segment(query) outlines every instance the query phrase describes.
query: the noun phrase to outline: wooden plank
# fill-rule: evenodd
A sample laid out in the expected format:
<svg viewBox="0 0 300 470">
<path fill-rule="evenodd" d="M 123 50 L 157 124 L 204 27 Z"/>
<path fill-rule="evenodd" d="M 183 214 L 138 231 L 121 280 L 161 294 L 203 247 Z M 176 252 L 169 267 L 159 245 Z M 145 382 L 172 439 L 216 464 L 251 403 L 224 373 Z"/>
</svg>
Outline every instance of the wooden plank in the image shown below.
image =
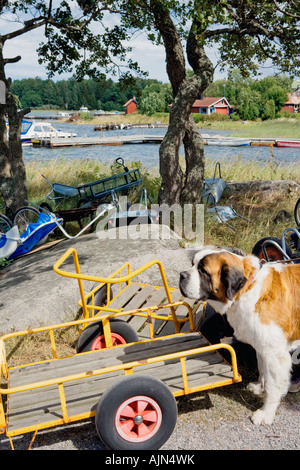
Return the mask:
<svg viewBox="0 0 300 470">
<path fill-rule="evenodd" d="M 162 335 L 162 334 L 161 330 L 166 328 L 167 333 L 163 334 L 164 336 L 172 334 L 176 333 L 175 332 L 175 326 L 173 321 L 166 321 L 157 319 L 155 320 L 154 321 L 153 328 L 155 335 Z M 181 300 L 183 296 L 182 295 L 179 290 L 176 290 L 171 293 L 173 303 Z M 165 315 L 172 312 L 169 309 L 169 311 L 165 309 L 161 309 L 155 313 Z M 179 307 L 174 307 L 176 314 Z M 167 299 L 164 303 L 168 303 Z"/>
<path fill-rule="evenodd" d="M 137 331 L 140 338 L 143 339 L 149 339 L 150 337 L 149 329 L 147 324 L 147 320 L 143 317 L 137 315 L 130 318 L 129 324 Z M 167 295 L 163 287 L 155 290 L 152 295 L 148 298 L 147 302 L 143 306 L 143 308 L 160 305 L 164 303 L 168 303 L 167 299 Z M 167 314 L 167 310 L 164 310 L 164 314 Z M 154 329 L 155 331 L 155 325 L 153 325 Z"/>
<path fill-rule="evenodd" d="M 119 310 L 121 311 L 125 305 L 129 302 L 132 297 L 140 290 L 141 286 L 137 284 L 130 284 L 130 285 L 126 287 L 123 291 L 113 298 L 107 307 L 110 307 L 114 309 Z M 107 311 L 102 311 L 98 314 L 97 310 L 89 309 L 91 310 L 93 316 L 93 312 L 96 316 L 102 317 L 100 316 L 106 315 L 110 313 L 114 313 L 115 312 Z"/>
<path fill-rule="evenodd" d="M 68 375 L 83 373 L 90 370 L 94 370 L 111 366 L 117 364 L 123 364 L 135 361 L 145 361 L 149 358 L 155 357 L 159 355 L 170 354 L 179 351 L 198 348 L 207 345 L 206 341 L 202 336 L 197 333 L 190 333 L 192 334 L 176 335 L 172 337 L 157 339 L 157 340 L 115 347 L 111 349 L 106 349 L 90 352 L 56 360 L 41 364 L 11 370 L 9 375 L 10 379 L 10 387 L 14 387 L 29 384 L 33 382 L 48 380 Z"/>
<path fill-rule="evenodd" d="M 146 285 L 139 291 L 136 294 L 129 302 L 126 306 L 127 311 L 141 308 L 144 304 L 150 295 L 154 292 L 155 288 L 155 286 L 150 285 Z M 130 320 L 133 317 L 130 315 L 126 316 L 122 316 L 122 319 L 126 321 Z"/>
<path fill-rule="evenodd" d="M 183 389 L 180 362 L 179 358 L 147 365 L 146 361 L 150 358 L 179 351 L 191 350 L 207 344 L 206 340 L 198 333 L 188 333 L 160 339 L 77 355 L 70 357 L 47 362 L 43 364 L 10 370 L 9 378 L 11 387 L 19 386 L 25 384 L 87 371 L 116 364 L 123 364 L 133 361 L 140 361 L 142 365 L 135 369 L 133 373 L 142 373 L 157 377 L 164 381 L 175 392 Z M 62 418 L 62 414 L 57 385 L 47 387 L 14 394 L 9 397 L 9 431 L 15 430 L 30 426 L 46 423 Z M 102 393 L 124 374 L 123 370 L 93 377 L 89 376 L 78 381 L 64 383 L 68 414 L 72 415 L 94 411 L 97 403 Z M 186 361 L 187 373 L 190 387 L 222 380 L 232 376 L 231 368 L 216 352 L 207 352 L 189 357 Z"/>
<path fill-rule="evenodd" d="M 23 395 L 22 400 L 19 400 L 19 407 L 14 403 L 13 412 L 10 412 L 9 427 L 9 431 L 19 428 L 32 425 L 34 423 L 42 423 L 57 419 L 62 418 L 62 413 L 57 389 L 52 388 L 46 391 L 41 389 L 34 390 L 26 400 L 26 392 L 19 395 Z M 66 395 L 67 408 L 70 416 L 73 415 L 95 411 L 95 408 L 103 392 L 118 380 L 121 380 L 122 372 L 115 372 L 108 376 L 96 377 L 90 377 L 86 379 L 72 383 L 66 383 L 64 387 Z M 188 387 L 198 387 L 212 383 L 227 380 L 232 378 L 232 374 L 230 366 L 219 359 L 216 354 L 209 353 L 213 356 L 213 360 L 210 364 L 203 367 L 199 355 L 186 360 L 188 383 Z M 166 363 L 157 363 L 150 366 L 143 365 L 134 371 L 134 373 L 145 373 L 151 376 L 154 376 L 164 381 L 174 393 L 183 390 L 183 384 L 179 359 L 175 359 Z M 29 408 L 23 405 L 27 402 L 29 404 Z"/>
<path fill-rule="evenodd" d="M 99 369 L 110 366 L 114 364 L 122 364 L 137 360 L 144 360 L 148 357 L 155 357 L 163 351 L 163 355 L 175 351 L 183 345 L 183 350 L 200 346 L 207 343 L 199 333 L 191 333 L 191 334 L 177 335 L 167 338 L 161 338 L 154 341 L 148 341 L 132 344 L 75 355 L 65 358 L 48 361 L 44 363 L 13 369 L 9 372 L 10 387 L 14 387 L 38 381 L 69 375 L 73 373 L 83 373 L 89 370 Z"/>
</svg>

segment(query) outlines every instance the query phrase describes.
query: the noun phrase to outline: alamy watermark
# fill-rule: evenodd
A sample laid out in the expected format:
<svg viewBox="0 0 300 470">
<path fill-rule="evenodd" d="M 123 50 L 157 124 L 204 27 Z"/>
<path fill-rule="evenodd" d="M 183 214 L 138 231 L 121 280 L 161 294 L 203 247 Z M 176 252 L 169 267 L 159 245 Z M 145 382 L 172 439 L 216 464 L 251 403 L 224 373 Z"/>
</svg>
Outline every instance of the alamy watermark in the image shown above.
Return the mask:
<svg viewBox="0 0 300 470">
<path fill-rule="evenodd" d="M 202 245 L 204 241 L 204 208 L 203 204 L 174 204 L 170 206 L 166 204 L 151 204 L 149 208 L 136 203 L 128 207 L 127 199 L 126 195 L 119 198 L 119 207 L 112 205 L 108 206 L 106 212 L 98 223 L 96 229 L 97 236 L 101 239 L 144 240 L 150 240 L 161 239 L 166 240 L 174 238 L 184 240 L 185 242 Z M 122 210 L 124 207 L 129 209 Z"/>
<path fill-rule="evenodd" d="M 0 82 L 0 105 L 5 105 L 6 103 L 6 88 L 5 84 L 1 79 Z"/>
</svg>

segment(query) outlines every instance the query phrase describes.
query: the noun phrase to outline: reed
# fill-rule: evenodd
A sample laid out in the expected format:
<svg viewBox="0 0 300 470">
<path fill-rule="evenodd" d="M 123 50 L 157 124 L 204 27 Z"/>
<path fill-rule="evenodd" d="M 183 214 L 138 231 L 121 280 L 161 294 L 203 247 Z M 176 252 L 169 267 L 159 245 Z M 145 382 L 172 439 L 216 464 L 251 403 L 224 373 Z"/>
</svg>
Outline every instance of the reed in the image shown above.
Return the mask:
<svg viewBox="0 0 300 470">
<path fill-rule="evenodd" d="M 299 196 L 297 193 L 283 193 L 278 191 L 253 193 L 233 194 L 232 203 L 237 212 L 252 221 L 249 223 L 240 219 L 233 219 L 232 224 L 238 230 L 234 231 L 224 224 L 217 223 L 212 217 L 205 216 L 205 243 L 239 247 L 247 252 L 251 251 L 255 243 L 261 238 L 268 236 L 280 237 L 286 226 L 294 224 L 293 215 L 294 206 Z M 40 174 L 45 174 L 50 181 L 74 186 L 104 178 L 119 171 L 114 165 L 108 165 L 92 160 L 66 160 L 62 158 L 57 160 L 52 160 L 46 164 L 42 162 L 28 162 L 26 166 L 27 170 L 29 200 L 38 203 L 45 201 L 45 196 L 50 190 L 49 185 Z M 227 181 L 282 180 L 293 180 L 300 185 L 300 166 L 295 164 L 286 165 L 280 164 L 273 160 L 263 164 L 256 161 L 246 161 L 239 158 L 232 158 L 221 163 L 222 177 Z M 160 179 L 158 169 L 149 170 L 140 163 L 136 162 L 130 162 L 128 167 L 133 168 L 139 167 L 143 176 L 143 184 L 154 203 L 157 202 Z M 291 218 L 282 222 L 274 222 L 275 216 L 280 210 L 284 210 L 291 214 Z M 212 177 L 214 171 L 215 161 L 207 160 L 205 176 Z M 138 198 L 137 190 L 130 198 L 133 203 L 132 196 Z"/>
</svg>

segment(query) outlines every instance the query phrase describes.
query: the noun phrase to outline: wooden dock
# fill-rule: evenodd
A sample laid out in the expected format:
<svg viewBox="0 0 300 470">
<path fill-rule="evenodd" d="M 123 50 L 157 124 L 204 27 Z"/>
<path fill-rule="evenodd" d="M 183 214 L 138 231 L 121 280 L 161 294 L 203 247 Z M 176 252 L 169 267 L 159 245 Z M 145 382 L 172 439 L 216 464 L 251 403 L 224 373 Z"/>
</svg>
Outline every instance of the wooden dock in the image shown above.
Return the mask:
<svg viewBox="0 0 300 470">
<path fill-rule="evenodd" d="M 168 124 L 156 123 L 146 123 L 130 124 L 132 123 L 124 124 L 112 124 L 114 123 L 108 124 L 109 123 L 105 124 L 99 124 L 94 126 L 94 131 L 100 131 L 117 130 L 136 129 L 163 128 L 167 129 L 168 128 Z"/>
<path fill-rule="evenodd" d="M 82 137 L 64 138 L 38 139 L 32 142 L 33 146 L 37 147 L 43 146 L 52 148 L 63 147 L 80 147 L 98 145 L 114 146 L 130 144 L 160 144 L 165 136 L 159 135 L 145 135 L 141 134 L 139 135 L 127 135 L 111 137 Z"/>
<path fill-rule="evenodd" d="M 161 144 L 161 143 L 165 135 L 148 135 L 144 134 L 132 135 L 123 135 L 121 133 L 115 136 L 103 137 L 96 136 L 88 137 L 53 138 L 37 139 L 32 142 L 33 146 L 38 147 L 46 147 L 50 148 L 65 147 L 80 147 L 100 145 L 107 146 L 119 146 L 129 144 Z M 203 139 L 204 145 L 209 145 L 234 147 L 247 145 L 252 146 L 276 146 L 276 139 L 268 138 L 263 139 L 261 138 L 251 138 L 247 139 L 243 138 L 239 138 L 217 137 L 219 138 L 205 136 Z"/>
</svg>

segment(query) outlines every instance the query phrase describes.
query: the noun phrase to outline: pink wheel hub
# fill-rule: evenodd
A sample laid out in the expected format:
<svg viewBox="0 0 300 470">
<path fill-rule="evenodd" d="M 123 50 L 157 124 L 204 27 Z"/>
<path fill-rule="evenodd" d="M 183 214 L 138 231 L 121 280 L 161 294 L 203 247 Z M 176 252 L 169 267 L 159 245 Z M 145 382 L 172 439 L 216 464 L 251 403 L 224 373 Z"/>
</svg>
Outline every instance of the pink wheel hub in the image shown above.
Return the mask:
<svg viewBox="0 0 300 470">
<path fill-rule="evenodd" d="M 124 439 L 130 442 L 140 442 L 148 440 L 157 432 L 161 425 L 162 419 L 162 413 L 160 408 L 156 401 L 146 396 L 135 396 L 123 402 L 116 413 L 115 422 L 116 429 L 119 435 Z"/>
<path fill-rule="evenodd" d="M 104 334 L 103 334 L 96 338 L 91 347 L 92 352 L 93 351 L 106 348 L 106 346 Z M 111 334 L 112 344 L 114 346 L 125 344 L 126 344 L 126 340 L 120 335 L 112 332 Z"/>
</svg>

